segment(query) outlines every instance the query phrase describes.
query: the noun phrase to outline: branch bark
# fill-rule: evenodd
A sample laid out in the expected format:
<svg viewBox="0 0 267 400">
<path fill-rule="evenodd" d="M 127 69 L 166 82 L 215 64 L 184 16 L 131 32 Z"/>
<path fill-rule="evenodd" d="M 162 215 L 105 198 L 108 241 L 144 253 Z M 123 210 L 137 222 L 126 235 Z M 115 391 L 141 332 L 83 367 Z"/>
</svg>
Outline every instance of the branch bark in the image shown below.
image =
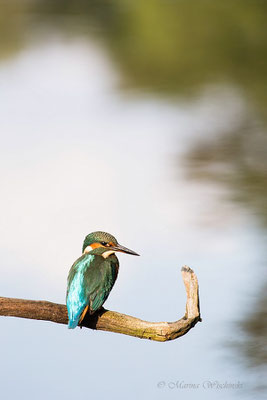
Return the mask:
<svg viewBox="0 0 267 400">
<path fill-rule="evenodd" d="M 99 330 L 108 331 L 161 342 L 175 339 L 187 333 L 197 322 L 201 321 L 199 304 L 198 283 L 197 278 L 194 272 L 191 268 L 184 266 L 181 271 L 187 295 L 186 310 L 184 317 L 174 322 L 147 322 L 131 316 L 112 311 L 108 311 L 103 308 L 93 316 L 86 315 L 82 323 L 82 327 Z M 65 305 L 44 301 L 38 301 L 19 299 L 0 297 L 0 316 L 8 316 L 49 321 L 61 324 L 68 324 L 68 320 L 67 309 Z"/>
</svg>

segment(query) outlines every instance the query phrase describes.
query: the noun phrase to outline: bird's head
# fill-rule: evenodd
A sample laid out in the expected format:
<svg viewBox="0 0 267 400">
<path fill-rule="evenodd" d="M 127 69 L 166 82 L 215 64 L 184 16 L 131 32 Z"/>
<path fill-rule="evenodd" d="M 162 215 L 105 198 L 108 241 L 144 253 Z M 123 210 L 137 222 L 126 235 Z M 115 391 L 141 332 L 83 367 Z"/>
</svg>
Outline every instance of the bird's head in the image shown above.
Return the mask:
<svg viewBox="0 0 267 400">
<path fill-rule="evenodd" d="M 115 237 L 108 233 L 100 231 L 89 233 L 86 237 L 83 244 L 83 253 L 89 253 L 101 255 L 105 258 L 112 254 L 116 252 L 121 252 L 133 255 L 140 256 L 137 253 L 119 244 Z"/>
</svg>

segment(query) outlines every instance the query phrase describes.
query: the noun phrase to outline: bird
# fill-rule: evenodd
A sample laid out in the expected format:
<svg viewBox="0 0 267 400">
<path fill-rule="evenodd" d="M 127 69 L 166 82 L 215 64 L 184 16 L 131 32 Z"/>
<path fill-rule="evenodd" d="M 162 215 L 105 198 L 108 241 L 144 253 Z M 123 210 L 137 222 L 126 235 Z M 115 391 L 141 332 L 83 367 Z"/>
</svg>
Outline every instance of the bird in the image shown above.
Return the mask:
<svg viewBox="0 0 267 400">
<path fill-rule="evenodd" d="M 72 266 L 69 272 L 67 280 L 67 285 L 66 302 L 68 313 L 68 328 L 73 329 L 80 325 L 87 312 L 91 315 L 101 308 L 104 303 L 107 299 L 112 288 L 117 278 L 119 269 L 119 261 L 114 252 L 121 252 L 132 255 L 139 256 L 137 253 L 119 244 L 115 237 L 108 233 L 100 231 L 96 231 L 87 235 L 84 240 L 82 250 L 82 256 L 77 259 Z"/>
</svg>

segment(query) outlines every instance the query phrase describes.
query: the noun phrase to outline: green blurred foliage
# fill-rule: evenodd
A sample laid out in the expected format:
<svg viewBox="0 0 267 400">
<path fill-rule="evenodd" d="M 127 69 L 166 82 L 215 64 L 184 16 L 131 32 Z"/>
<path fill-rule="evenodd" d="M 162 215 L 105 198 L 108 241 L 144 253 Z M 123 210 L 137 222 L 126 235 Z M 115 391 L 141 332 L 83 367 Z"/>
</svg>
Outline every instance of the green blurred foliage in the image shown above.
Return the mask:
<svg viewBox="0 0 267 400">
<path fill-rule="evenodd" d="M 256 305 L 254 307 L 254 312 L 249 314 L 245 320 L 241 324 L 241 328 L 246 334 L 246 339 L 240 347 L 242 351 L 245 355 L 248 361 L 250 366 L 254 366 L 258 367 L 267 365 L 267 298 L 267 284 L 262 289 L 257 299 Z M 261 385 L 265 385 L 265 390 L 267 387 L 267 381 L 261 383 Z"/>
<path fill-rule="evenodd" d="M 1 1 L 0 2 L 0 60 L 7 58 L 15 54 L 23 47 L 24 43 L 25 35 L 28 28 L 27 23 L 27 18 L 28 12 L 30 8 L 28 2 L 20 1 Z"/>
<path fill-rule="evenodd" d="M 263 227 L 267 228 L 267 204 L 266 200 L 267 196 L 267 138 L 266 131 L 262 124 L 255 121 L 251 115 L 249 115 L 241 121 L 239 127 L 211 138 L 197 142 L 186 156 L 185 162 L 190 176 L 196 179 L 203 179 L 212 181 L 226 185 L 230 192 L 231 200 L 240 203 L 254 215 Z"/>
<path fill-rule="evenodd" d="M 41 23 L 52 24 L 66 33 L 74 35 L 81 31 L 96 34 L 102 39 L 121 71 L 125 86 L 153 92 L 168 96 L 188 96 L 194 94 L 207 84 L 225 83 L 240 87 L 261 113 L 266 114 L 267 90 L 266 70 L 267 66 L 267 37 L 266 32 L 267 2 L 263 0 L 227 0 L 223 2 L 219 0 L 146 0 L 116 0 L 112 2 L 105 0 L 73 0 L 5 1 L 1 0 L 0 27 L 1 36 L 0 57 L 19 49 L 26 31 L 34 36 L 34 27 Z"/>
</svg>

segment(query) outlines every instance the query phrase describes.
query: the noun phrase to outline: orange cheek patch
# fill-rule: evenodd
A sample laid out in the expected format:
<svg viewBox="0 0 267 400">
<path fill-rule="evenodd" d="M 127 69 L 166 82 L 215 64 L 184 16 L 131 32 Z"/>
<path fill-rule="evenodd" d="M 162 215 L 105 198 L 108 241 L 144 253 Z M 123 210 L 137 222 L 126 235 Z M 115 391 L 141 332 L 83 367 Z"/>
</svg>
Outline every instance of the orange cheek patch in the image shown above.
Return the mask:
<svg viewBox="0 0 267 400">
<path fill-rule="evenodd" d="M 99 243 L 94 243 L 89 246 L 93 249 L 100 247 L 105 247 L 103 246 Z"/>
</svg>

